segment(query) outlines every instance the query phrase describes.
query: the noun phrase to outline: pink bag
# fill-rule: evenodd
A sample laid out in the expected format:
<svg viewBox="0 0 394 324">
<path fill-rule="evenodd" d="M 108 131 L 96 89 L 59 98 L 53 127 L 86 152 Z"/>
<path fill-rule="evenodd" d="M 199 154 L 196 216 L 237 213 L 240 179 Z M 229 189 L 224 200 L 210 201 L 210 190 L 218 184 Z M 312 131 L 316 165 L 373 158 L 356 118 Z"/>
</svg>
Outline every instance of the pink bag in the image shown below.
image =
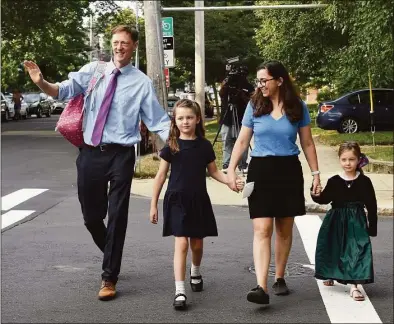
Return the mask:
<svg viewBox="0 0 394 324">
<path fill-rule="evenodd" d="M 64 109 L 58 121 L 55 129 L 61 133 L 63 137 L 76 147 L 82 147 L 84 143 L 83 134 L 83 117 L 84 113 L 83 109 L 84 105 L 84 94 L 80 94 L 70 100 Z M 104 75 L 106 63 L 102 61 L 99 61 L 93 76 L 90 81 L 86 95 L 88 95 L 93 89 L 95 85 Z"/>
</svg>

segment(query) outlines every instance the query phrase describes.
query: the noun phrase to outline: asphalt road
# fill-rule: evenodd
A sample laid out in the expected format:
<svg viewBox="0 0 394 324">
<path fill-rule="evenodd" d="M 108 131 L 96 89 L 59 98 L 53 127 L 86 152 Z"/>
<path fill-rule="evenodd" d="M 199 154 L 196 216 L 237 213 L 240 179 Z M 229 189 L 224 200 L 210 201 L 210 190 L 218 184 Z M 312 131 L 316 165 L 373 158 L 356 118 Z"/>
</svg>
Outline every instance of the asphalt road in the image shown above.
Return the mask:
<svg viewBox="0 0 394 324">
<path fill-rule="evenodd" d="M 246 292 L 255 285 L 255 277 L 249 268 L 252 264 L 252 229 L 246 208 L 227 206 L 214 206 L 219 230 L 219 238 L 206 238 L 202 271 L 205 288 L 202 293 L 193 293 L 187 284 L 189 308 L 183 312 L 174 311 L 172 307 L 174 288 L 172 269 L 173 239 L 161 237 L 161 223 L 155 226 L 148 222 L 149 199 L 132 196 L 130 204 L 129 222 L 120 278 L 117 287 L 119 297 L 110 302 L 99 302 L 96 297 L 100 283 L 102 254 L 93 243 L 83 224 L 75 186 L 76 179 L 75 160 L 78 151 L 53 131 L 57 116 L 46 119 L 32 119 L 2 124 L 2 198 L 21 189 L 49 189 L 7 210 L 2 211 L 2 217 L 11 210 L 34 210 L 30 216 L 2 230 L 1 299 L 1 323 L 58 323 L 62 322 L 81 323 L 185 323 L 189 322 L 208 323 L 319 323 L 343 322 L 346 314 L 338 308 L 338 312 L 330 310 L 330 302 L 335 304 L 335 297 L 324 297 L 313 275 L 301 232 L 295 226 L 293 248 L 290 256 L 287 281 L 292 293 L 287 297 L 278 297 L 271 294 L 271 305 L 262 307 L 246 302 Z M 344 301 L 350 305 L 346 312 L 375 314 L 380 321 L 386 323 L 393 323 L 393 218 L 379 218 L 379 236 L 372 239 L 374 252 L 375 283 L 364 287 L 369 299 L 362 304 L 353 302 L 347 294 Z M 334 293 L 343 292 L 344 286 L 337 284 L 330 290 Z"/>
</svg>

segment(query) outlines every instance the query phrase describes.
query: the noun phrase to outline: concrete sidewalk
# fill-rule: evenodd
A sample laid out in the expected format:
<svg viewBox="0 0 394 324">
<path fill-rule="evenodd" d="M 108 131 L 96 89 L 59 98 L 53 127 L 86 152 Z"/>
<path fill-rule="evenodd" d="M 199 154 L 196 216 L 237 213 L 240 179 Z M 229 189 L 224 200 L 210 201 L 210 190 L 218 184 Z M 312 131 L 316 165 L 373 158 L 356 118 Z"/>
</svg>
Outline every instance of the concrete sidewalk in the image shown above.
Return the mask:
<svg viewBox="0 0 394 324">
<path fill-rule="evenodd" d="M 378 203 L 378 215 L 393 215 L 393 174 L 379 174 L 364 172 L 371 180 L 374 186 Z M 211 199 L 212 204 L 241 206 L 248 207 L 247 199 L 242 199 L 241 195 L 234 192 L 229 189 L 224 185 L 216 181 L 211 178 L 207 178 L 207 189 Z M 321 181 L 324 188 L 328 178 L 341 172 L 336 150 L 332 147 L 316 144 L 317 153 L 319 162 L 319 168 L 321 172 Z M 304 189 L 304 193 L 306 200 L 307 212 L 326 212 L 330 205 L 319 205 L 313 202 L 310 196 L 309 189 L 312 182 L 312 176 L 310 176 L 310 170 L 303 152 L 299 156 L 303 169 L 305 182 Z M 132 193 L 138 195 L 150 197 L 152 192 L 153 179 L 133 179 Z M 160 198 L 163 199 L 167 185 L 167 180 L 163 187 Z"/>
</svg>

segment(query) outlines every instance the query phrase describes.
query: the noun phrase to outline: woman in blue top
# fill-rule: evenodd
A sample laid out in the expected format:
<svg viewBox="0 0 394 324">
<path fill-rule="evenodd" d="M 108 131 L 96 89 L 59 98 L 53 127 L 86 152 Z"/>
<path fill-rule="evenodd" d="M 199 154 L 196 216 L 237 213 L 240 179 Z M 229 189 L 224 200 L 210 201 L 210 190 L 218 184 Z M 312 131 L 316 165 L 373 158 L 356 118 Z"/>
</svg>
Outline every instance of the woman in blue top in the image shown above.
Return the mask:
<svg viewBox="0 0 394 324">
<path fill-rule="evenodd" d="M 284 278 L 284 274 L 292 242 L 292 233 L 294 217 L 305 214 L 304 183 L 302 169 L 298 156 L 300 152 L 296 142 L 298 132 L 301 145 L 312 173 L 313 179 L 312 191 L 318 193 L 321 189 L 316 152 L 311 133 L 309 112 L 306 105 L 296 92 L 286 68 L 280 62 L 270 61 L 259 66 L 257 72 L 256 89 L 246 109 L 244 116 L 240 133 L 233 150 L 228 171 L 229 188 L 237 192 L 235 169 L 244 151 L 248 149 L 252 136 L 254 136 L 254 147 L 251 153 L 251 160 L 248 173 L 247 182 L 254 182 L 254 189 L 248 200 L 250 217 L 253 221 L 254 236 L 253 245 L 253 253 L 257 282 L 257 287 L 251 290 L 246 297 L 248 301 L 260 304 L 269 304 L 269 298 L 267 286 L 268 272 L 271 254 L 271 240 L 275 218 L 275 283 L 272 287 L 276 295 L 287 295 L 289 291 Z"/>
</svg>

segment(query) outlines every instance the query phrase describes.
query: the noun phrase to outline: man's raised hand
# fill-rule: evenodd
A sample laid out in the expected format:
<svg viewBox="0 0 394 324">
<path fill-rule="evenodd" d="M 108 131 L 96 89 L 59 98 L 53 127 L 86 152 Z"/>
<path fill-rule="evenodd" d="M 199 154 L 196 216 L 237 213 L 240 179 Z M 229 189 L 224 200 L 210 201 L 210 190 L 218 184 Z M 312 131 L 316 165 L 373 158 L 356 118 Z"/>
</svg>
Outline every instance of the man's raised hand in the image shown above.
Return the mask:
<svg viewBox="0 0 394 324">
<path fill-rule="evenodd" d="M 31 61 L 24 61 L 24 66 L 28 72 L 33 82 L 36 84 L 40 83 L 43 79 L 43 76 L 40 69 L 37 64 Z"/>
</svg>

